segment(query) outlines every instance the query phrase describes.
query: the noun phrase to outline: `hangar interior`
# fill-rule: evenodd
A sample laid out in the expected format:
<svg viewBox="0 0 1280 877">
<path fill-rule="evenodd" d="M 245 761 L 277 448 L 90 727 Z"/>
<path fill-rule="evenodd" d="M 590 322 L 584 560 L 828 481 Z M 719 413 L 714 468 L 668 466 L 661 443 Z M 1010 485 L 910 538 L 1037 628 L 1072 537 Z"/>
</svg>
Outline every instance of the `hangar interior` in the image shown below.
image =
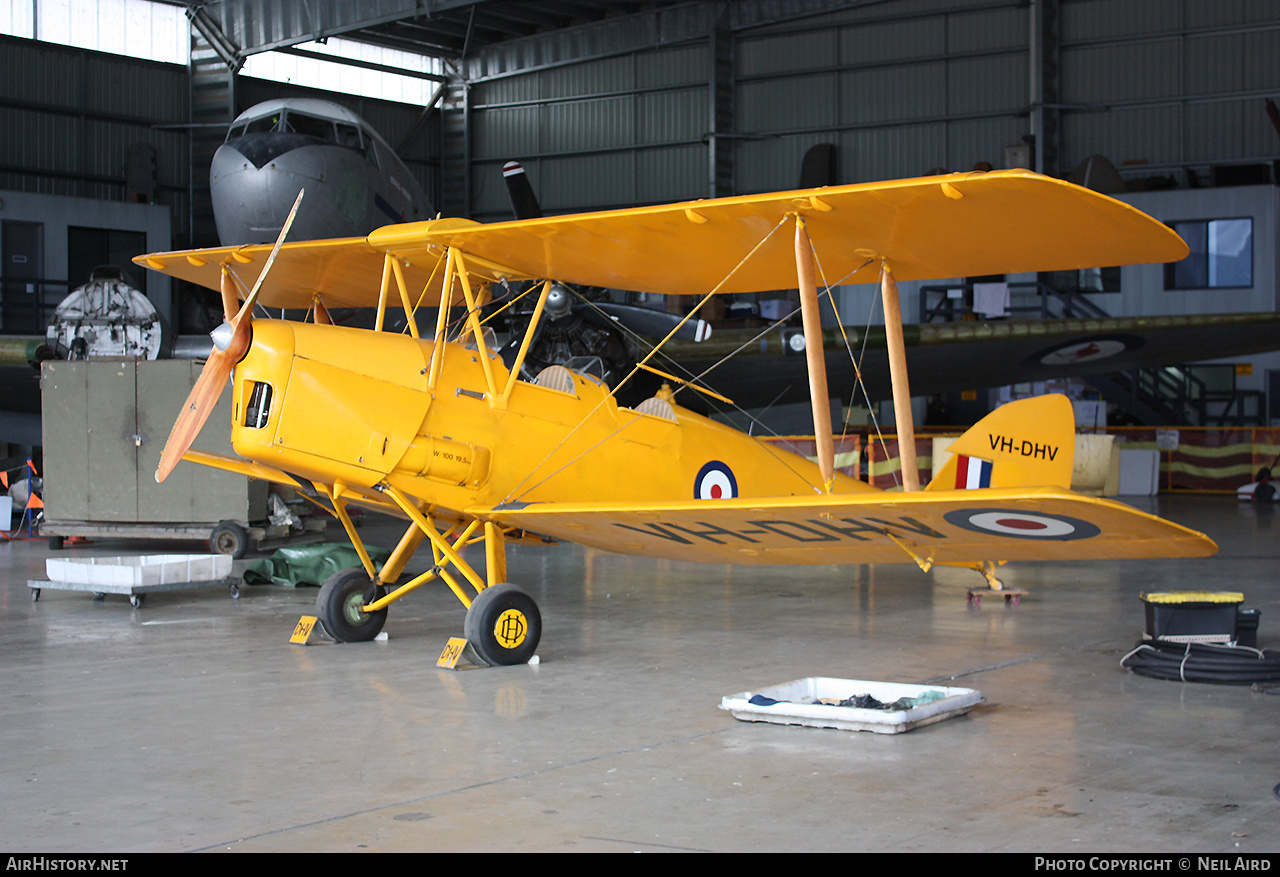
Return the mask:
<svg viewBox="0 0 1280 877">
<path fill-rule="evenodd" d="M 158 593 L 144 604 L 30 587 L 52 558 L 204 552 L 200 539 L 170 540 L 100 528 L 86 543 L 54 545 L 20 512 L 0 550 L 0 646 L 6 702 L 0 735 L 12 755 L 0 771 L 0 839 L 10 851 L 869 851 L 1274 853 L 1280 846 L 1275 686 L 1152 679 L 1119 666 L 1144 633 L 1143 592 L 1241 592 L 1264 651 L 1280 642 L 1273 507 L 1233 495 L 1280 452 L 1280 319 L 1277 315 L 1280 157 L 1280 0 L 755 0 L 703 2 L 223 0 L 219 2 L 33 2 L 0 9 L 0 340 L 16 349 L 0 368 L 5 467 L 24 504 L 28 471 L 43 478 L 49 516 L 70 485 L 92 505 L 121 490 L 91 455 L 98 433 L 148 453 L 173 420 L 138 389 L 119 407 L 90 392 L 70 445 L 51 457 L 50 414 L 24 343 L 43 337 L 65 299 L 109 263 L 152 303 L 166 358 L 222 320 L 218 294 L 134 265 L 134 255 L 220 244 L 210 167 L 237 116 L 267 101 L 330 100 L 366 122 L 403 163 L 435 213 L 490 223 L 514 218 L 503 166 L 518 160 L 546 216 L 791 190 L 814 169 L 831 185 L 1022 168 L 1098 190 L 1170 225 L 1192 246 L 1186 262 L 900 283 L 904 320 L 920 337 L 1029 320 L 1078 333 L 1031 349 L 925 363 L 916 421 L 964 428 L 1005 400 L 1052 390 L 1073 395 L 1078 426 L 1148 429 L 1116 436 L 1169 463 L 1179 440 L 1192 461 L 1122 501 L 1212 537 L 1217 555 L 1193 559 L 1011 563 L 998 573 L 1021 600 L 969 599 L 973 570 L 913 565 L 730 566 L 618 555 L 572 545 L 512 547 L 510 576 L 538 600 L 545 624 L 537 662 L 513 667 L 438 669 L 435 659 L 462 621 L 448 589 L 427 588 L 393 607 L 384 639 L 368 643 L 290 645 L 294 623 L 315 605 L 314 589 L 252 586 Z M 832 677 L 978 689 L 983 700 L 967 714 L 898 736 L 738 721 L 720 707 L 722 697 L 795 679 Z M 712 339 L 763 328 L 786 291 L 728 296 L 714 306 Z M 883 326 L 876 286 L 837 285 L 823 323 Z M 813 433 L 809 402 L 762 402 L 738 420 L 785 436 Z M 847 431 L 896 423 L 887 393 L 860 403 L 843 391 L 829 398 L 833 420 Z M 1096 371 L 1064 359 L 1110 355 L 1167 345 L 1213 354 Z M 374 514 L 361 527 L 368 544 L 394 546 L 399 526 Z M 630 292 L 615 301 L 665 312 L 675 300 Z M 1158 321 L 1192 327 L 1183 341 L 1143 335 Z M 135 485 L 130 516 L 162 502 Z M 265 555 L 235 559 L 236 576 Z M 861 476 L 877 477 L 869 447 Z"/>
</svg>

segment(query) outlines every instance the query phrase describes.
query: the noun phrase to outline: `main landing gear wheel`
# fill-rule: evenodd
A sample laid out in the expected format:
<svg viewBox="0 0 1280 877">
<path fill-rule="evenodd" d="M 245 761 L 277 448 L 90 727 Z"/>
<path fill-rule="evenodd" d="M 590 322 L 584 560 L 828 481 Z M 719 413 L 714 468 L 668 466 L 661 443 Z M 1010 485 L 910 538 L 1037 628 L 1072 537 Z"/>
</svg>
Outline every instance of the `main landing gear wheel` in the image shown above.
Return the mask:
<svg viewBox="0 0 1280 877">
<path fill-rule="evenodd" d="M 489 665 L 513 665 L 526 663 L 534 656 L 541 634 L 541 617 L 535 601 L 517 586 L 503 583 L 487 587 L 476 596 L 467 612 L 464 625 L 465 638 L 480 657 Z"/>
<path fill-rule="evenodd" d="M 385 608 L 372 613 L 364 612 L 363 606 L 385 595 L 383 586 L 375 586 L 363 567 L 336 572 L 323 584 L 317 597 L 316 612 L 326 631 L 338 642 L 363 642 L 373 640 L 382 629 L 388 612 Z"/>
</svg>

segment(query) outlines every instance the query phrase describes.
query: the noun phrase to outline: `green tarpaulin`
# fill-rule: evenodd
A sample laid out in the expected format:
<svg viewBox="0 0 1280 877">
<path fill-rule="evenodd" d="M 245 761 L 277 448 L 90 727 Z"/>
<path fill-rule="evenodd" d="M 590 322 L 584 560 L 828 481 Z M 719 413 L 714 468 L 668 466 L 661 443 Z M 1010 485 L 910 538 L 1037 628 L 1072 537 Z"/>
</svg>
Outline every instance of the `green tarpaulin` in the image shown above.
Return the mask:
<svg viewBox="0 0 1280 877">
<path fill-rule="evenodd" d="M 286 587 L 309 586 L 320 587 L 333 573 L 362 565 L 358 555 L 351 545 L 326 543 L 280 548 L 269 557 L 255 562 L 245 569 L 243 578 L 246 585 L 272 584 Z M 378 566 L 389 557 L 390 551 L 366 545 L 367 551 Z"/>
</svg>

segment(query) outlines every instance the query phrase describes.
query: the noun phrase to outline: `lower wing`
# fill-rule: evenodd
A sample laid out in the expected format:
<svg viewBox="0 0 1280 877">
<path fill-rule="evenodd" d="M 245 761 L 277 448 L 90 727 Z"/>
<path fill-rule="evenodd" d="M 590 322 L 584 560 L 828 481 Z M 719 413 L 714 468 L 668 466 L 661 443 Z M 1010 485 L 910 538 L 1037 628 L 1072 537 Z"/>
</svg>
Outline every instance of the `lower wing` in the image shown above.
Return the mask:
<svg viewBox="0 0 1280 877">
<path fill-rule="evenodd" d="M 1077 560 L 1209 556 L 1218 548 L 1207 536 L 1117 502 L 1084 496 L 1059 488 L 992 489 L 684 502 L 673 504 L 582 503 L 513 504 L 469 513 L 501 524 L 614 552 L 693 561 L 751 564 L 834 564 L 906 562 L 965 563 L 1000 560 Z"/>
<path fill-rule="evenodd" d="M 326 485 L 310 481 L 302 477 L 265 464 L 240 458 L 189 449 L 183 456 L 183 460 L 287 486 L 294 489 L 298 494 L 331 513 L 332 500 Z M 403 516 L 397 506 L 377 492 L 366 490 L 346 490 L 341 497 L 343 502 L 399 516 Z"/>
</svg>

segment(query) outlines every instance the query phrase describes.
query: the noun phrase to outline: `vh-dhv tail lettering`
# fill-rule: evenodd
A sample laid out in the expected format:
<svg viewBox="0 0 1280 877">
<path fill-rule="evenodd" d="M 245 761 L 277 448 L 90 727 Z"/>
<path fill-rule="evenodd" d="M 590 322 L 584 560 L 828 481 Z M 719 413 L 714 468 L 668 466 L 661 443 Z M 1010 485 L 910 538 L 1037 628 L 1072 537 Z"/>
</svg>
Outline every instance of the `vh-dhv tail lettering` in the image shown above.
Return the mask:
<svg viewBox="0 0 1280 877">
<path fill-rule="evenodd" d="M 1054 461 L 1059 451 L 1058 447 L 1046 444 L 1039 444 L 1029 440 L 1018 440 L 1012 437 L 990 434 L 989 438 L 991 449 L 998 452 L 1012 454 L 1018 454 L 1025 457 L 1033 457 L 1050 461 Z"/>
</svg>

